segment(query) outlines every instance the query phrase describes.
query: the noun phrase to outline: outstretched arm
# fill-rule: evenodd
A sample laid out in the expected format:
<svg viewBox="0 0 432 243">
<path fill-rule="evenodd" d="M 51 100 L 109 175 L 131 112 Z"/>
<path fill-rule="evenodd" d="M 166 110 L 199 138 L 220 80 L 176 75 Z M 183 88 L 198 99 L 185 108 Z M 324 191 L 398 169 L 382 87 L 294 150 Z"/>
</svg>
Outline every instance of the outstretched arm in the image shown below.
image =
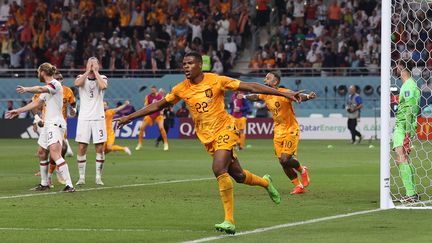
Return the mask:
<svg viewBox="0 0 432 243">
<path fill-rule="evenodd" d="M 250 94 L 246 95 L 242 94 L 238 94 L 237 97 L 239 99 L 248 99 L 250 101 L 259 101 L 260 99 L 259 100 L 259 95 L 257 94 Z"/>
<path fill-rule="evenodd" d="M 265 94 L 271 95 L 282 96 L 297 102 L 301 102 L 300 93 L 303 91 L 291 92 L 282 92 L 275 89 L 258 83 L 246 82 L 240 82 L 240 87 L 239 85 L 238 90 L 243 91 L 254 93 Z"/>
<path fill-rule="evenodd" d="M 130 104 L 130 103 L 127 99 L 124 103 L 124 104 L 121 105 L 115 108 L 114 109 L 115 114 L 116 113 L 121 110 L 125 108 L 126 106 Z"/>
<path fill-rule="evenodd" d="M 6 114 L 6 118 L 11 119 L 15 118 L 16 117 L 21 113 L 32 110 L 34 109 L 42 106 L 43 102 L 42 100 L 38 98 L 38 99 L 35 100 L 23 107 L 9 111 Z"/>
<path fill-rule="evenodd" d="M 47 86 L 37 86 L 29 87 L 17 86 L 16 91 L 21 94 L 26 92 L 35 94 L 44 93 L 49 93 L 49 90 Z"/>
<path fill-rule="evenodd" d="M 115 121 L 118 121 L 117 126 L 115 127 L 120 128 L 126 124 L 130 123 L 133 120 L 140 117 L 143 117 L 150 114 L 161 110 L 169 106 L 170 104 L 171 103 L 167 102 L 165 98 L 161 100 L 151 104 L 133 113 L 126 116 L 120 117 L 122 118 L 115 119 Z"/>
<path fill-rule="evenodd" d="M 317 97 L 316 93 L 312 91 L 313 92 L 308 93 L 310 94 L 301 93 L 300 95 L 301 101 L 306 101 L 314 99 Z"/>
</svg>

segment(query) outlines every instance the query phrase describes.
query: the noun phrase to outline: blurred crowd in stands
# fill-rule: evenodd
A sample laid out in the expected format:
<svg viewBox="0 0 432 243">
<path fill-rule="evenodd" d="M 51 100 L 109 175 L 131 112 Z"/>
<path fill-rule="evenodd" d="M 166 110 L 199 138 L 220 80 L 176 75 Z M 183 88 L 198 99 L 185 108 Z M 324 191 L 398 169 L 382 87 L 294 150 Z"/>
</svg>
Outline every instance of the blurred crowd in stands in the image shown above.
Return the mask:
<svg viewBox="0 0 432 243">
<path fill-rule="evenodd" d="M 261 68 L 267 69 L 276 68 L 315 68 L 313 69 L 350 68 L 352 72 L 364 70 L 372 75 L 377 75 L 379 69 L 380 49 L 381 8 L 380 1 L 366 0 L 327 1 L 319 0 L 295 0 L 291 1 L 281 0 L 275 0 L 277 12 L 275 18 L 278 24 L 271 29 L 271 36 L 266 45 L 259 48 L 251 58 L 249 67 L 257 71 Z M 344 71 L 339 71 L 335 69 L 336 75 L 345 75 Z M 322 71 L 321 75 L 326 75 L 326 71 Z"/>
<path fill-rule="evenodd" d="M 83 67 L 87 58 L 97 56 L 105 69 L 142 69 L 163 70 L 180 68 L 183 53 L 193 50 L 201 52 L 205 58 L 207 71 L 212 70 L 218 74 L 231 68 L 238 52 L 244 47 L 244 42 L 249 32 L 249 15 L 248 0 L 207 0 L 202 1 L 180 0 L 136 0 L 130 1 L 118 0 L 4 0 L 0 8 L 0 26 L 1 50 L 0 69 L 13 68 L 34 68 L 46 60 L 60 68 L 70 69 Z"/>
</svg>

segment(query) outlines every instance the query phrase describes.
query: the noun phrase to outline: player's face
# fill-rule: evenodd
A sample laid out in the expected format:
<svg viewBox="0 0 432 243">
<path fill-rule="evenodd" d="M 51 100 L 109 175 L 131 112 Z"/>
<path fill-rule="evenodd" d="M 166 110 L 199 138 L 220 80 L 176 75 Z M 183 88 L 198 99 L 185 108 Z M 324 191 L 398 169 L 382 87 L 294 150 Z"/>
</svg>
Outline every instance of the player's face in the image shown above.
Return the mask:
<svg viewBox="0 0 432 243">
<path fill-rule="evenodd" d="M 403 66 L 399 64 L 396 66 L 396 73 L 397 77 L 400 77 L 403 69 Z"/>
<path fill-rule="evenodd" d="M 268 73 L 264 79 L 264 84 L 268 86 L 273 87 L 273 88 L 277 86 L 277 81 L 274 75 L 270 73 Z"/>
<path fill-rule="evenodd" d="M 187 79 L 194 79 L 200 75 L 202 71 L 202 65 L 195 57 L 191 56 L 185 56 L 183 60 L 183 68 L 185 75 Z"/>
<path fill-rule="evenodd" d="M 38 68 L 38 77 L 40 81 L 40 82 L 45 83 L 45 80 L 42 74 L 42 70 L 41 72 Z"/>
<path fill-rule="evenodd" d="M 107 102 L 104 102 L 104 110 L 106 111 L 108 109 L 108 105 Z"/>
<path fill-rule="evenodd" d="M 157 89 L 155 88 L 151 88 L 151 92 L 152 94 L 156 94 L 157 93 Z"/>
</svg>

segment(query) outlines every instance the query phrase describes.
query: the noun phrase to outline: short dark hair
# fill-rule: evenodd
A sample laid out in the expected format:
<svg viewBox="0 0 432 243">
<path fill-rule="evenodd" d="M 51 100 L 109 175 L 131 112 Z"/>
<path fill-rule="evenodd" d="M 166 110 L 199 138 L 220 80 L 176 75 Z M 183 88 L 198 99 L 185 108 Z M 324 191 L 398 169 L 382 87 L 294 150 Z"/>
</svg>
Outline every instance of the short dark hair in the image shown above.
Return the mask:
<svg viewBox="0 0 432 243">
<path fill-rule="evenodd" d="M 184 56 L 184 57 L 191 56 L 195 58 L 199 63 L 200 63 L 204 62 L 202 60 L 202 55 L 199 53 L 195 51 L 193 51 L 186 53 Z"/>
</svg>

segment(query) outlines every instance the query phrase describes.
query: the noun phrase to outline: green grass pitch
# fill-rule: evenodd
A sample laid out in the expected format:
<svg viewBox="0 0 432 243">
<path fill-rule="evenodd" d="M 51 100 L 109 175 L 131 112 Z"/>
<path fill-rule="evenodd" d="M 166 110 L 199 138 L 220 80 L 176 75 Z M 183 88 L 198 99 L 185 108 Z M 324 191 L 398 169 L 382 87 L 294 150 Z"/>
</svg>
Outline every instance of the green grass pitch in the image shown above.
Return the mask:
<svg viewBox="0 0 432 243">
<path fill-rule="evenodd" d="M 87 184 L 72 194 L 53 193 L 33 196 L 29 188 L 39 183 L 39 178 L 33 175 L 38 169 L 35 140 L 0 140 L 0 242 L 47 242 L 51 241 L 72 242 L 178 242 L 222 235 L 214 231 L 213 224 L 223 222 L 223 211 L 216 183 L 211 170 L 211 159 L 197 140 L 170 140 L 170 151 L 166 152 L 154 147 L 153 141 L 146 140 L 142 151 L 133 151 L 132 157 L 122 153 L 107 155 L 104 171 L 104 186 L 100 191 L 95 184 L 94 148 L 89 148 L 87 172 Z M 271 174 L 276 186 L 282 194 L 281 205 L 274 205 L 263 188 L 235 184 L 235 214 L 237 233 L 254 229 L 379 208 L 379 147 L 376 141 L 372 150 L 367 143 L 354 146 L 345 141 L 301 141 L 298 154 L 299 160 L 310 168 L 311 184 L 306 195 L 289 195 L 292 186 L 275 159 L 271 140 L 246 140 L 251 147 L 238 153 L 242 166 L 258 175 Z M 221 240 L 232 242 L 379 242 L 390 241 L 427 242 L 432 239 L 431 226 L 432 210 L 388 210 L 361 215 L 290 227 L 253 234 L 233 236 Z M 78 176 L 75 158 L 67 158 L 74 183 Z M 135 140 L 117 140 L 118 144 L 134 148 Z M 62 187 L 57 183 L 50 192 L 60 191 Z M 334 148 L 327 148 L 331 143 Z M 76 144 L 72 143 L 75 152 Z"/>
</svg>

